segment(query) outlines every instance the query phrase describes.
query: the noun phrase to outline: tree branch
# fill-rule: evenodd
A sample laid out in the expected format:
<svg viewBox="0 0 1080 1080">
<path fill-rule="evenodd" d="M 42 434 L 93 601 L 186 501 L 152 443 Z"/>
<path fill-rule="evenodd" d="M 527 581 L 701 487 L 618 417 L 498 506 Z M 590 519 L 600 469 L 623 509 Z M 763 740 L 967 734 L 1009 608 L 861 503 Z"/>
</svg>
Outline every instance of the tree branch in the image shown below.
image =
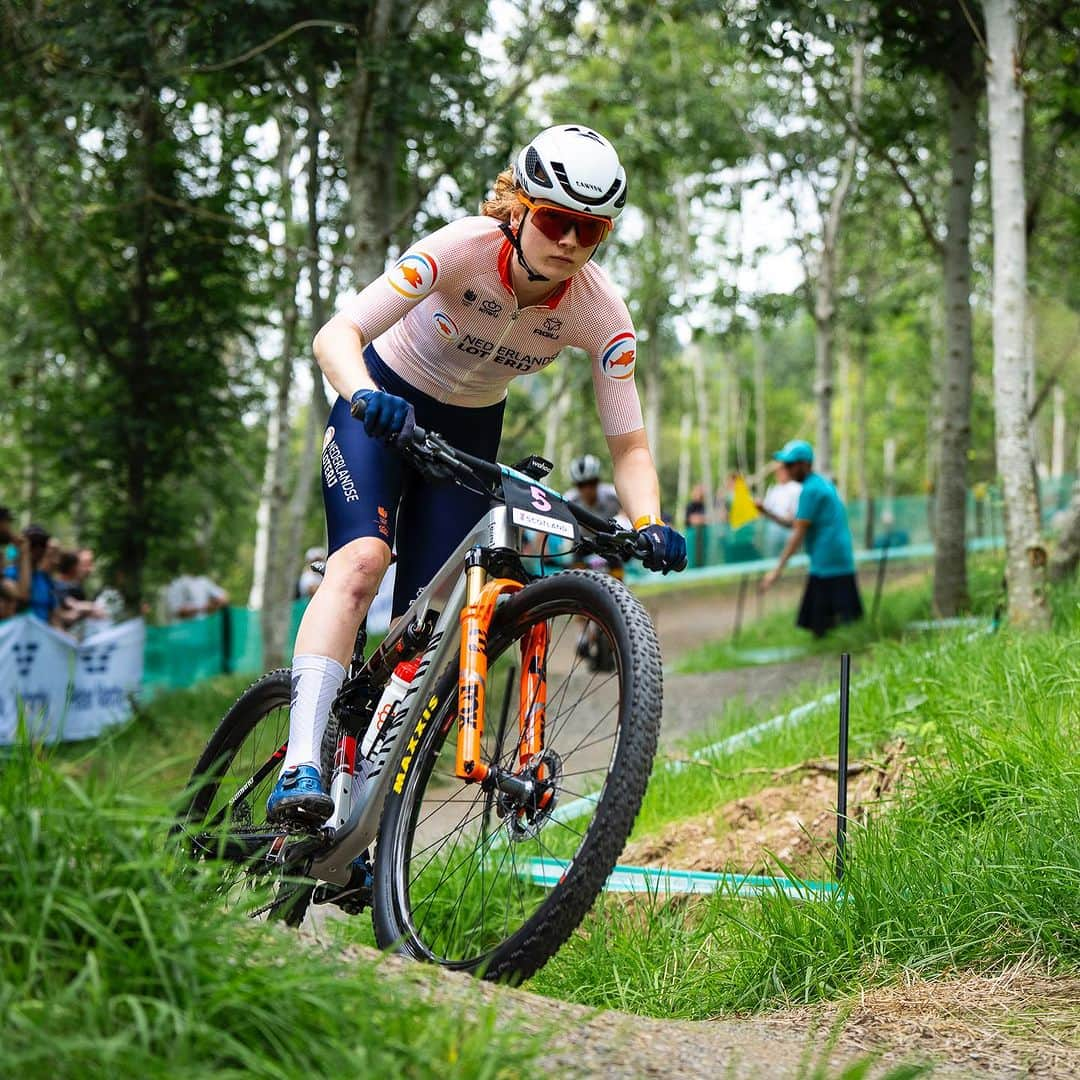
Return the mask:
<svg viewBox="0 0 1080 1080">
<path fill-rule="evenodd" d="M 361 29 L 354 24 L 341 22 L 337 20 L 310 19 L 300 21 L 285 29 L 259 45 L 238 56 L 216 64 L 193 66 L 177 70 L 176 74 L 201 74 L 221 71 L 241 64 L 257 56 L 304 29 L 317 28 L 341 29 L 358 36 Z"/>
</svg>

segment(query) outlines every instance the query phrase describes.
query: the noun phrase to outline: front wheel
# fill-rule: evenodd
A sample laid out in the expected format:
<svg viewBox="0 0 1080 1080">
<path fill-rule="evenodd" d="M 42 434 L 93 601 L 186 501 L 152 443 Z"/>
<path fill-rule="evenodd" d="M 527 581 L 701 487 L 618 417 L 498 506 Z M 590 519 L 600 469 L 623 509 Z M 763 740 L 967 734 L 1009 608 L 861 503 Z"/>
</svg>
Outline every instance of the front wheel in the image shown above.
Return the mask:
<svg viewBox="0 0 1080 1080">
<path fill-rule="evenodd" d="M 455 776 L 457 665 L 442 675 L 398 761 L 380 825 L 375 882 L 374 922 L 378 944 L 416 958 L 494 978 L 527 979 L 562 946 L 590 909 L 623 848 L 643 799 L 657 744 L 662 703 L 662 672 L 659 646 L 646 610 L 619 581 L 594 572 L 569 571 L 532 583 L 499 606 L 487 638 L 488 667 L 482 755 L 486 764 L 535 780 L 543 796 L 526 805 L 492 786 L 463 782 Z M 522 690 L 521 663 L 532 628 L 546 623 L 546 723 L 542 753 L 524 762 L 519 757 L 518 729 Z M 611 657 L 610 671 L 591 670 L 578 650 L 583 619 L 605 642 Z"/>
</svg>

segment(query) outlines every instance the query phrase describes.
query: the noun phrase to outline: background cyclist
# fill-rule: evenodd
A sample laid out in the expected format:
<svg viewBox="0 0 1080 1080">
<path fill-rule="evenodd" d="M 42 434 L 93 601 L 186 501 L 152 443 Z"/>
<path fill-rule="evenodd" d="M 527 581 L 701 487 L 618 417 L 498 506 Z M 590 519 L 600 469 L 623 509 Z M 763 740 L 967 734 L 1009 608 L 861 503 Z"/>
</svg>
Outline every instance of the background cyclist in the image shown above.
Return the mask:
<svg viewBox="0 0 1080 1080">
<path fill-rule="evenodd" d="M 630 527 L 631 523 L 622 509 L 617 490 L 613 484 L 600 481 L 601 463 L 598 457 L 592 454 L 584 454 L 572 460 L 569 470 L 570 478 L 574 486 L 562 495 L 566 499 L 584 506 L 602 517 L 616 520 L 624 527 Z M 622 563 L 613 556 L 597 557 L 598 563 L 577 563 L 591 567 L 609 569 L 617 577 L 622 577 Z"/>
<path fill-rule="evenodd" d="M 391 448 L 395 437 L 407 437 L 414 422 L 439 432 L 461 450 L 495 461 L 509 381 L 546 367 L 566 345 L 580 348 L 590 355 L 595 396 L 621 504 L 650 547 L 644 566 L 664 573 L 686 567 L 685 540 L 659 518 L 659 487 L 634 382 L 636 351 L 634 328 L 625 304 L 592 257 L 626 204 L 627 179 L 614 148 L 601 134 L 580 125 L 561 125 L 541 132 L 499 177 L 479 216 L 462 218 L 417 241 L 392 267 L 353 298 L 315 335 L 315 356 L 338 395 L 324 438 L 322 467 L 329 553 L 325 577 L 303 615 L 293 657 L 289 740 L 283 771 L 266 805 L 270 820 L 324 821 L 333 808 L 317 766 L 330 706 L 344 678 L 355 637 L 396 547 L 398 558 L 393 614 L 401 614 L 487 509 L 487 498 L 424 480 Z M 366 402 L 362 425 L 351 418 L 351 407 Z"/>
</svg>

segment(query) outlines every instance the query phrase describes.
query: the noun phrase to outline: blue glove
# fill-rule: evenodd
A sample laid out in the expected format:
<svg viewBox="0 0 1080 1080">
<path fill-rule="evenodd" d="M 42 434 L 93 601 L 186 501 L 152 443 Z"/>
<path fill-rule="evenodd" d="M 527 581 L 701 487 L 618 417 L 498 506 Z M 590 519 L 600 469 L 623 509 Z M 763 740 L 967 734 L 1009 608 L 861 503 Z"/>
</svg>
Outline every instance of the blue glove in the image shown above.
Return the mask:
<svg viewBox="0 0 1080 1080">
<path fill-rule="evenodd" d="M 649 550 L 642 558 L 643 565 L 648 569 L 665 573 L 683 571 L 687 565 L 687 551 L 685 537 L 668 525 L 650 525 L 639 532 L 639 538 Z"/>
<path fill-rule="evenodd" d="M 415 423 L 415 416 L 412 404 L 402 398 L 383 391 L 364 388 L 356 391 L 351 398 L 351 412 L 354 417 L 362 419 L 366 433 L 370 436 L 380 438 L 390 444 L 406 442 L 411 438 Z M 358 408 L 360 402 L 364 403 L 362 409 Z"/>
</svg>

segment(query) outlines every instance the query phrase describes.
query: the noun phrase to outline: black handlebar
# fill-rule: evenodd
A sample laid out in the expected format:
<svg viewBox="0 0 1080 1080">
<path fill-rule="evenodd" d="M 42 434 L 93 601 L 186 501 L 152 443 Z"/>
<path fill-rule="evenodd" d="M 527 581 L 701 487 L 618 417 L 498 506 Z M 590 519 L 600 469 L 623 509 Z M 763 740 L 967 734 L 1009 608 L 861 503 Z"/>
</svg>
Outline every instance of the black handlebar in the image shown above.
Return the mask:
<svg viewBox="0 0 1080 1080">
<path fill-rule="evenodd" d="M 503 476 L 503 466 L 475 456 L 452 446 L 436 433 L 415 424 L 408 440 L 403 443 L 396 439 L 390 442 L 401 454 L 422 469 L 433 469 L 460 479 L 463 474 L 472 474 L 472 478 L 482 478 L 493 487 Z M 620 528 L 615 521 L 602 517 L 580 504 L 567 501 L 566 505 L 577 521 L 596 535 L 586 543 L 602 553 L 618 554 L 623 559 L 632 558 L 643 559 L 649 552 L 648 545 L 639 532 Z M 360 399 L 351 404 L 351 413 L 358 421 L 363 418 L 366 408 L 366 400 Z"/>
</svg>

